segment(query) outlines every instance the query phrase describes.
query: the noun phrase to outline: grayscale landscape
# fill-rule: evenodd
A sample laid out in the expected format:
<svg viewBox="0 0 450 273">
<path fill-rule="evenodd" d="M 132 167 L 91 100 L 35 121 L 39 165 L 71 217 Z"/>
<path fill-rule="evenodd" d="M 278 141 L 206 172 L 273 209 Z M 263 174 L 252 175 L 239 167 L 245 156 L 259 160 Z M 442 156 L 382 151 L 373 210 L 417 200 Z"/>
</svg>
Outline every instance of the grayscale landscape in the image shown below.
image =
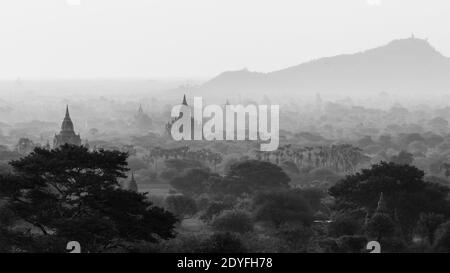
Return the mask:
<svg viewBox="0 0 450 273">
<path fill-rule="evenodd" d="M 423 1 L 330 1 L 244 1 L 146 1 L 130 4 L 118 0 L 54 1 L 42 4 L 26 1 L 0 3 L 0 32 L 4 41 L 0 47 L 0 145 L 0 253 L 41 253 L 68 252 L 67 243 L 73 241 L 80 243 L 81 252 L 106 253 L 368 253 L 367 242 L 375 241 L 388 253 L 432 253 L 450 252 L 450 38 L 444 27 L 449 24 L 450 4 L 441 0 L 427 4 Z M 193 106 L 194 97 L 202 97 L 205 105 L 279 105 L 279 148 L 274 151 L 260 151 L 260 140 L 174 140 L 171 128 L 182 116 L 170 116 L 175 105 Z"/>
</svg>

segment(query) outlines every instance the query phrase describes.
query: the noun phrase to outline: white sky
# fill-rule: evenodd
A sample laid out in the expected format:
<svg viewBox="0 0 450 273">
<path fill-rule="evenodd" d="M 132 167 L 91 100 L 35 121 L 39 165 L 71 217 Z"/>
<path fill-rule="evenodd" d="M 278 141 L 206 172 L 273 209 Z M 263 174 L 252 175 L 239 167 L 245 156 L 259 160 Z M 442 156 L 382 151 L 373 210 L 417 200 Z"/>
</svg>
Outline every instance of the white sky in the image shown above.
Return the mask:
<svg viewBox="0 0 450 273">
<path fill-rule="evenodd" d="M 210 77 L 224 71 L 246 68 L 256 71 L 267 72 L 298 64 L 315 58 L 354 52 L 384 44 L 393 39 L 407 37 L 413 32 L 419 37 L 428 38 L 433 45 L 445 55 L 450 56 L 450 2 L 445 0 L 214 0 L 0 0 L 0 78 L 61 78 L 132 77 Z"/>
</svg>

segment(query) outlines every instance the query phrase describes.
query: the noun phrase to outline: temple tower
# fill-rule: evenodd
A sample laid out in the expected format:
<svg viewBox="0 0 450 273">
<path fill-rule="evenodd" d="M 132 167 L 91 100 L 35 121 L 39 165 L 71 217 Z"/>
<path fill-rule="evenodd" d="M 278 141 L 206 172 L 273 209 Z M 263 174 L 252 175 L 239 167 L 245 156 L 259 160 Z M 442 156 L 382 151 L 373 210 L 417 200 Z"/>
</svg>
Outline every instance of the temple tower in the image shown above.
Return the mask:
<svg viewBox="0 0 450 273">
<path fill-rule="evenodd" d="M 66 106 L 66 113 L 61 126 L 61 130 L 60 133 L 55 135 L 53 144 L 54 148 L 56 148 L 65 144 L 68 144 L 80 146 L 81 144 L 81 139 L 79 134 L 75 134 L 74 127 L 73 123 L 70 117 L 68 106 Z"/>
</svg>

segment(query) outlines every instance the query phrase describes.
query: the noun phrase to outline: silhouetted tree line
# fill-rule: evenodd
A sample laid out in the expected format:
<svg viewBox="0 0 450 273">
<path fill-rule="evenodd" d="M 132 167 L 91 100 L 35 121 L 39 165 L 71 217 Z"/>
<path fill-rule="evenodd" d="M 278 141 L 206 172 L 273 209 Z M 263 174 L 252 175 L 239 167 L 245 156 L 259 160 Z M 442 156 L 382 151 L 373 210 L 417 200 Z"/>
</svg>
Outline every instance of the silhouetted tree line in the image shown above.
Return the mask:
<svg viewBox="0 0 450 273">
<path fill-rule="evenodd" d="M 126 178 L 128 153 L 111 150 L 89 150 L 85 147 L 65 145 L 53 150 L 36 148 L 31 154 L 10 162 L 13 171 L 0 175 L 0 252 L 63 252 L 68 241 L 79 241 L 86 252 L 341 252 L 366 252 L 365 246 L 368 241 L 376 240 L 381 243 L 383 252 L 448 252 L 450 248 L 450 216 L 449 187 L 426 180 L 423 171 L 404 162 L 408 155 L 398 155 L 397 162 L 382 162 L 344 177 L 329 188 L 294 185 L 282 167 L 267 160 L 248 159 L 234 162 L 221 174 L 201 165 L 187 163 L 197 161 L 199 155 L 188 157 L 189 151 L 186 147 L 159 154 L 179 171 L 168 178 L 174 191 L 154 206 L 154 197 L 121 188 L 119 181 Z M 327 149 L 313 149 L 317 154 L 304 158 L 308 163 L 328 156 L 319 154 Z M 296 157 L 287 148 L 270 156 Z M 208 152 L 195 150 L 207 160 Z M 359 152 L 347 145 L 344 150 Z M 197 229 L 192 232 L 192 221 Z"/>
</svg>

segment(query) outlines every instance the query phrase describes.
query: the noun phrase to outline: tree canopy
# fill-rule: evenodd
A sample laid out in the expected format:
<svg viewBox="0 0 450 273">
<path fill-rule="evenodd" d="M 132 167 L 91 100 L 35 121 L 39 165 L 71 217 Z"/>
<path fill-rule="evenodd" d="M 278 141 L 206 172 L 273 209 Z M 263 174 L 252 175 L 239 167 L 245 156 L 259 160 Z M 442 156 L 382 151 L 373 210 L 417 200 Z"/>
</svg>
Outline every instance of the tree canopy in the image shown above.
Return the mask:
<svg viewBox="0 0 450 273">
<path fill-rule="evenodd" d="M 8 201 L 8 207 L 19 220 L 32 227 L 32 232 L 23 235 L 28 236 L 28 242 L 37 236 L 53 238 L 55 242 L 59 240 L 68 241 L 76 240 L 80 242 L 85 250 L 93 252 L 102 251 L 119 246 L 122 242 L 145 241 L 153 242 L 160 238 L 167 239 L 174 236 L 174 226 L 177 220 L 171 213 L 153 205 L 145 195 L 121 189 L 118 180 L 126 177 L 127 165 L 127 154 L 119 151 L 108 151 L 102 150 L 90 151 L 85 147 L 65 145 L 53 150 L 37 148 L 28 156 L 11 162 L 14 172 L 10 175 L 0 176 L 0 194 Z"/>
<path fill-rule="evenodd" d="M 335 198 L 338 205 L 341 209 L 361 207 L 368 212 L 374 212 L 377 207 L 380 194 L 383 193 L 387 207 L 387 213 L 395 220 L 399 222 L 404 232 L 409 234 L 412 230 L 421 213 L 433 212 L 447 214 L 449 210 L 450 205 L 446 198 L 450 189 L 444 186 L 424 181 L 424 172 L 413 166 L 382 162 L 380 164 L 374 165 L 369 169 L 364 169 L 354 175 L 349 175 L 334 186 L 329 189 L 329 193 Z"/>
<path fill-rule="evenodd" d="M 239 196 L 245 194 L 253 194 L 262 191 L 279 190 L 288 188 L 290 179 L 281 167 L 269 162 L 254 160 L 247 160 L 249 161 L 238 162 L 231 165 L 229 170 L 223 177 L 206 169 L 190 169 L 184 172 L 170 181 L 171 185 L 176 189 L 187 195 L 199 195 L 205 193 L 210 193 L 214 195 L 230 195 Z"/>
</svg>

